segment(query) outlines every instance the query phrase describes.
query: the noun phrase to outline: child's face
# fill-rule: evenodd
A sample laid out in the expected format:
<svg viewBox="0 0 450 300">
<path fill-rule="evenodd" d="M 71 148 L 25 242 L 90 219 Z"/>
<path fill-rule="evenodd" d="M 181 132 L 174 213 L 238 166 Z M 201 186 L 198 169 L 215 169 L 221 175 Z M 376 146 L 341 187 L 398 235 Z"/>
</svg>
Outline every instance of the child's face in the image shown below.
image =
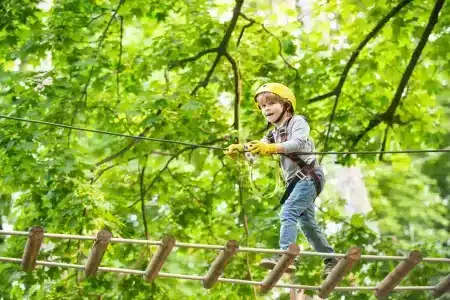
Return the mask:
<svg viewBox="0 0 450 300">
<path fill-rule="evenodd" d="M 273 123 L 277 120 L 282 113 L 283 111 L 283 103 L 278 100 L 276 96 L 276 95 L 269 93 L 264 93 L 257 96 L 257 100 L 262 113 L 268 122 Z"/>
</svg>

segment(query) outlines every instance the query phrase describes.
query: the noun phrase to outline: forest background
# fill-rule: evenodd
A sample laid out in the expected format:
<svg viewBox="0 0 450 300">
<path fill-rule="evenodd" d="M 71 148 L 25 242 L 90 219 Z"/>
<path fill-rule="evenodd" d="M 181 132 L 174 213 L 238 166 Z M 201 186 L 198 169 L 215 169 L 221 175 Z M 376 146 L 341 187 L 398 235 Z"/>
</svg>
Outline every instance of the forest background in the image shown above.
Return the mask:
<svg viewBox="0 0 450 300">
<path fill-rule="evenodd" d="M 450 146 L 450 5 L 443 0 L 401 1 L 336 0 L 326 1 L 245 1 L 61 0 L 38 2 L 31 0 L 5 0 L 0 2 L 0 110 L 3 115 L 218 147 L 262 138 L 265 121 L 252 102 L 255 89 L 264 82 L 282 82 L 296 91 L 298 113 L 307 116 L 318 151 L 442 149 Z M 229 160 L 222 152 L 200 147 L 144 141 L 0 119 L 0 222 L 3 229 L 27 230 L 34 225 L 42 225 L 48 233 L 94 234 L 102 228 L 110 229 L 115 237 L 158 240 L 168 234 L 183 242 L 224 245 L 227 240 L 236 239 L 241 246 L 277 248 L 279 227 L 277 213 L 272 211 L 282 192 L 282 184 L 277 181 L 277 159 L 262 158 L 250 168 L 245 159 Z M 405 255 L 412 249 L 419 249 L 425 256 L 449 257 L 449 195 L 450 153 L 347 155 L 320 156 L 327 175 L 327 187 L 316 202 L 318 220 L 336 251 L 342 253 L 352 246 L 360 246 L 364 254 Z M 4 263 L 0 265 L 0 299 L 210 299 L 287 299 L 289 291 L 277 288 L 263 297 L 251 286 L 220 283 L 210 290 L 202 289 L 200 282 L 160 278 L 150 285 L 138 276 L 103 273 L 84 281 L 80 271 L 39 267 L 31 274 L 23 273 L 18 265 Z M 204 275 L 217 253 L 212 251 L 179 248 L 170 255 L 163 272 Z M 144 270 L 155 248 L 132 245 L 110 244 L 101 265 Z M 46 240 L 38 259 L 72 263 L 85 263 L 91 242 Z M 366 262 L 358 264 L 342 285 L 377 285 L 394 267 L 396 262 Z M 257 266 L 263 255 L 239 253 L 225 270 L 224 277 L 260 281 L 268 273 Z M 424 263 L 417 266 L 401 285 L 434 285 L 449 274 L 449 265 Z M 304 258 L 291 282 L 312 285 L 320 284 L 321 259 Z M 0 256 L 21 257 L 25 240 L 21 237 L 0 238 Z M 371 292 L 334 293 L 329 299 L 375 299 Z M 395 292 L 391 299 L 432 299 L 428 292 Z M 312 250 L 301 236 L 298 242 L 304 250 Z"/>
</svg>

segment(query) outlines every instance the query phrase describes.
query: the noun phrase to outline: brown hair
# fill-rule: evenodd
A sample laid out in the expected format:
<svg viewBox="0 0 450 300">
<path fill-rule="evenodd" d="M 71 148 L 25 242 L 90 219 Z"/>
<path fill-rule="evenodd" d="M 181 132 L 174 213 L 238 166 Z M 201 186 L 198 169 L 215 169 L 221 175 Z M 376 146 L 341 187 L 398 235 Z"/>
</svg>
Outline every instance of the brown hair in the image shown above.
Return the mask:
<svg viewBox="0 0 450 300">
<path fill-rule="evenodd" d="M 287 112 L 293 115 L 294 111 L 292 106 L 290 102 L 283 98 L 278 95 L 271 92 L 261 92 L 263 93 L 259 93 L 255 98 L 255 101 L 258 102 L 258 107 L 260 107 L 259 105 L 259 101 L 263 101 L 265 102 L 272 101 L 277 103 L 281 103 L 287 110 Z"/>
</svg>

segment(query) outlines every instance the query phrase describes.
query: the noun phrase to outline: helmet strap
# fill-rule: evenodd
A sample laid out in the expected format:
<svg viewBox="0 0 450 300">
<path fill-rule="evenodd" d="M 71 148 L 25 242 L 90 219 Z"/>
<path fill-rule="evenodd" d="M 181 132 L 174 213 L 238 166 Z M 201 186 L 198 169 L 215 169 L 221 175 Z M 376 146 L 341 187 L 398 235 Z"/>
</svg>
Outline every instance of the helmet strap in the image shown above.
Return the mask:
<svg viewBox="0 0 450 300">
<path fill-rule="evenodd" d="M 286 104 L 286 102 L 283 106 L 283 110 L 279 117 L 274 121 L 274 123 L 278 123 L 284 116 L 286 112 L 290 106 L 290 104 Z"/>
</svg>

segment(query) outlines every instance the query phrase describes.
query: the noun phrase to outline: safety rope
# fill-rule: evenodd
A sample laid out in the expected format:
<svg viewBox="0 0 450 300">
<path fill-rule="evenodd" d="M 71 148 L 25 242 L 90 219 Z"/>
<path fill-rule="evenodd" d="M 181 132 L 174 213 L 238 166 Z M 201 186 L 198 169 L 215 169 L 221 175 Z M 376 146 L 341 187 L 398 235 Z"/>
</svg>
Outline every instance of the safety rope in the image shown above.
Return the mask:
<svg viewBox="0 0 450 300">
<path fill-rule="evenodd" d="M 388 295 L 392 291 L 408 290 L 413 291 L 432 291 L 434 297 L 439 297 L 448 291 L 449 281 L 449 276 L 433 286 L 409 286 L 395 287 L 419 262 L 443 262 L 450 263 L 450 258 L 422 258 L 422 254 L 416 250 L 411 251 L 408 257 L 392 256 L 361 255 L 361 249 L 357 247 L 350 248 L 347 254 L 309 252 L 301 251 L 298 245 L 293 244 L 286 250 L 239 247 L 236 241 L 229 240 L 225 246 L 198 244 L 178 243 L 173 237 L 165 236 L 162 241 L 141 240 L 113 238 L 111 232 L 104 230 L 99 231 L 97 236 L 58 234 L 45 233 L 44 228 L 35 225 L 29 232 L 0 230 L 0 235 L 6 235 L 27 236 L 27 241 L 24 249 L 22 258 L 0 257 L 0 262 L 13 263 L 20 263 L 23 271 L 32 272 L 36 265 L 43 265 L 49 267 L 75 268 L 80 270 L 84 270 L 85 276 L 93 276 L 97 271 L 141 275 L 149 284 L 157 277 L 165 277 L 194 280 L 199 280 L 203 282 L 203 287 L 209 289 L 218 281 L 223 282 L 259 286 L 262 293 L 266 293 L 275 287 L 291 288 L 291 292 L 295 292 L 295 289 L 316 290 L 320 298 L 327 298 L 330 293 L 334 291 L 374 291 L 377 298 Z M 339 262 L 320 286 L 312 286 L 278 283 L 295 256 L 307 256 L 340 257 Z M 276 253 L 283 254 L 277 264 L 262 281 L 245 280 L 221 277 L 225 267 L 236 252 Z M 221 250 L 207 272 L 204 276 L 183 274 L 161 273 L 160 271 L 173 247 L 182 247 Z M 121 268 L 99 267 L 104 254 L 109 243 L 119 243 L 159 245 L 157 252 L 153 255 L 145 271 Z M 59 238 L 73 240 L 93 240 L 94 244 L 85 265 L 36 260 L 44 238 Z M 360 259 L 371 260 L 402 260 L 395 269 L 376 286 L 358 286 L 336 287 L 339 283 L 351 269 Z"/>
<path fill-rule="evenodd" d="M 95 241 L 97 236 L 81 235 L 57 234 L 54 233 L 44 233 L 44 238 L 53 238 L 75 240 L 88 240 Z M 155 245 L 158 246 L 163 243 L 159 241 L 136 239 L 110 238 L 110 243 L 135 244 Z M 226 247 L 219 245 L 202 244 L 188 243 L 182 243 L 177 241 L 174 247 L 185 248 L 205 249 L 214 250 L 224 250 Z M 261 248 L 239 247 L 237 252 L 264 253 L 265 254 L 285 254 L 287 250 Z M 403 261 L 408 258 L 404 256 L 391 256 L 369 255 L 361 255 L 361 260 L 378 261 L 394 260 L 395 261 Z M 319 252 L 301 251 L 299 255 L 307 257 L 316 256 L 327 258 L 337 257 L 338 258 L 342 258 L 346 256 L 346 254 L 338 253 L 327 253 Z M 444 258 L 424 257 L 421 262 L 438 263 L 450 263 L 450 258 Z M 0 230 L 0 235 L 23 236 L 29 236 L 29 232 L 25 231 L 16 231 Z"/>
<path fill-rule="evenodd" d="M 271 198 L 277 194 L 281 189 L 282 183 L 281 185 L 280 168 L 278 165 L 275 169 L 277 170 L 275 186 L 273 191 L 269 193 L 265 193 L 263 192 L 256 186 L 254 176 L 253 178 L 254 170 L 254 166 L 255 162 L 251 163 L 252 162 L 248 162 L 248 173 L 250 185 L 252 193 L 260 197 L 261 198 L 267 199 Z"/>
<path fill-rule="evenodd" d="M 22 118 L 3 115 L 0 115 L 0 118 L 18 121 L 62 128 L 75 130 L 109 135 L 122 137 L 156 142 L 183 145 L 198 148 L 204 148 L 214 150 L 226 150 L 227 148 L 223 147 L 211 146 L 191 143 L 165 139 L 140 136 L 112 132 L 101 130 L 85 128 L 62 124 L 50 122 Z M 305 155 L 309 154 L 320 155 L 329 155 L 333 154 L 338 155 L 343 155 L 354 154 L 359 155 L 382 154 L 417 153 L 437 153 L 450 152 L 450 149 L 416 149 L 412 150 L 403 150 L 381 151 L 336 151 L 300 152 Z"/>
<path fill-rule="evenodd" d="M 145 271 L 121 268 L 98 267 L 98 271 L 137 275 L 145 275 Z M 36 261 L 36 265 L 41 265 L 51 267 L 55 267 L 72 268 L 82 270 L 86 269 L 84 265 L 43 261 Z M 204 276 L 167 273 L 159 272 L 157 276 L 164 278 L 172 278 L 192 280 L 205 280 Z M 350 287 L 335 287 L 334 290 L 337 291 L 347 292 L 354 291 L 374 291 L 379 287 L 375 286 L 352 286 Z M 431 291 L 435 289 L 435 286 L 398 286 L 393 289 L 395 291 Z M 216 280 L 219 282 L 241 284 L 254 285 L 259 286 L 263 283 L 258 281 L 243 280 L 220 277 Z M 286 288 L 292 288 L 308 290 L 319 290 L 321 286 L 314 286 L 291 284 L 286 284 L 276 283 L 273 287 Z M 23 259 L 4 257 L 0 257 L 0 262 L 21 263 Z"/>
</svg>

